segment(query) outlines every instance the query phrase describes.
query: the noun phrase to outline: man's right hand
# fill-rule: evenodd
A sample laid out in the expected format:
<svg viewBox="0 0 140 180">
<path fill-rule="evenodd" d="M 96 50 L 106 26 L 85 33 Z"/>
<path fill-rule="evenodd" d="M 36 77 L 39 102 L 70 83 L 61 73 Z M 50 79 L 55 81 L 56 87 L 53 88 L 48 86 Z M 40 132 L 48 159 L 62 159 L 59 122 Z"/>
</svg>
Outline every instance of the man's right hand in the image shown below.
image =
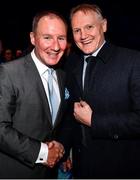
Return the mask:
<svg viewBox="0 0 140 180">
<path fill-rule="evenodd" d="M 52 166 L 53 168 L 55 164 L 63 157 L 64 153 L 64 148 L 62 144 L 56 141 L 52 141 L 48 143 L 47 141 L 46 143 L 48 146 L 48 157 L 46 162 L 44 163 L 43 164 L 48 166 L 52 168 Z"/>
</svg>

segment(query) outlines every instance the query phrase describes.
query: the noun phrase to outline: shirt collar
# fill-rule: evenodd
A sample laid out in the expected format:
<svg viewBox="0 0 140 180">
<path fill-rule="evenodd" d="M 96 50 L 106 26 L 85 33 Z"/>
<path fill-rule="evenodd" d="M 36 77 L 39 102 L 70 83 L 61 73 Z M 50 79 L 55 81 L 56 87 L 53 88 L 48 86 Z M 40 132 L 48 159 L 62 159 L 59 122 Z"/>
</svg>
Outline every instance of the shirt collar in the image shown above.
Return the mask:
<svg viewBox="0 0 140 180">
<path fill-rule="evenodd" d="M 89 56 L 97 56 L 98 53 L 105 43 L 107 41 L 104 41 L 102 45 L 101 44 L 100 48 L 98 48 L 95 52 L 90 55 L 86 55 L 84 56 L 84 60 Z"/>
<path fill-rule="evenodd" d="M 41 62 L 37 57 L 34 51 L 34 48 L 31 53 L 31 56 L 37 68 L 40 75 L 40 76 L 50 67 L 48 67 Z"/>
</svg>

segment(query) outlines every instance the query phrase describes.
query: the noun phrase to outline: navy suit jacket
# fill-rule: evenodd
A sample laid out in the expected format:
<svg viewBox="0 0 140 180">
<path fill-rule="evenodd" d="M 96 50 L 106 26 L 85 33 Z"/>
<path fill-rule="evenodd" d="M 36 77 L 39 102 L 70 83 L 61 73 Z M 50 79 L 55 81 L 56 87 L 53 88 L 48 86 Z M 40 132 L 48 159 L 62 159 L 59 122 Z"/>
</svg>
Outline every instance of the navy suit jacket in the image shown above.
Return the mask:
<svg viewBox="0 0 140 180">
<path fill-rule="evenodd" d="M 59 110 L 54 126 L 52 126 L 51 120 L 51 116 L 48 102 L 47 98 L 40 76 L 36 67 L 32 59 L 30 54 L 22 58 L 9 63 L 6 63 L 0 66 L 0 178 L 50 178 L 49 172 L 51 172 L 51 169 L 39 164 L 35 164 L 40 148 L 40 142 L 44 142 L 57 139 L 62 120 L 63 113 L 65 110 L 66 105 L 65 94 L 65 74 L 62 70 L 58 69 L 56 70 L 57 74 L 61 98 L 61 102 Z"/>
<path fill-rule="evenodd" d="M 84 137 L 83 134 L 78 138 L 76 143 L 77 153 L 75 157 L 74 162 L 79 173 L 78 177 L 83 178 L 140 178 L 140 102 L 140 52 L 119 47 L 117 47 L 107 42 L 98 53 L 98 60 L 95 67 L 92 72 L 92 77 L 89 86 L 89 90 L 84 100 L 90 105 L 93 111 L 91 128 L 80 124 L 79 125 L 81 130 L 78 134 L 84 129 Z M 70 75 L 69 85 L 71 89 L 70 93 L 73 97 L 73 102 L 78 100 L 83 97 L 82 86 L 83 57 L 76 53 L 72 53 L 69 58 L 66 64 L 66 69 Z M 83 142 L 83 138 L 85 138 L 86 146 Z M 78 143 L 80 148 L 77 148 Z M 71 70 L 67 68 L 69 66 Z"/>
</svg>

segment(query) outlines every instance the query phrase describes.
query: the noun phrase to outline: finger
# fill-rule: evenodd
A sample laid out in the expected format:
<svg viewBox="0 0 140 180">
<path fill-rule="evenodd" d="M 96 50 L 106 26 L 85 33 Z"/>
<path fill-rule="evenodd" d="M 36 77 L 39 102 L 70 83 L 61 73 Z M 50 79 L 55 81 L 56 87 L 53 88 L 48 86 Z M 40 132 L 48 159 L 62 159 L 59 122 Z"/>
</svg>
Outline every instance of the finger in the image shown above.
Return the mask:
<svg viewBox="0 0 140 180">
<path fill-rule="evenodd" d="M 53 168 L 55 164 L 56 163 L 50 163 L 47 162 L 43 163 L 43 165 L 48 167 Z"/>
<path fill-rule="evenodd" d="M 54 164 L 47 164 L 48 167 L 53 168 L 55 166 L 55 162 Z"/>
<path fill-rule="evenodd" d="M 59 150 L 63 153 L 65 153 L 65 150 L 63 145 L 61 145 L 61 150 Z"/>
<path fill-rule="evenodd" d="M 81 106 L 85 106 L 88 105 L 85 101 L 81 100 L 80 103 Z"/>
<path fill-rule="evenodd" d="M 53 142 L 49 142 L 48 144 L 48 148 L 51 149 L 54 145 L 54 143 Z"/>
<path fill-rule="evenodd" d="M 72 167 L 72 163 L 70 159 L 68 160 L 67 161 L 67 168 L 70 170 Z"/>
<path fill-rule="evenodd" d="M 55 159 L 51 160 L 49 160 L 45 163 L 49 166 L 54 166 L 56 163 L 56 159 L 54 160 Z"/>
<path fill-rule="evenodd" d="M 78 108 L 80 105 L 80 103 L 79 102 L 75 102 L 74 104 L 74 108 Z"/>
<path fill-rule="evenodd" d="M 61 166 L 61 167 L 65 173 L 67 171 L 66 162 L 63 162 Z"/>
</svg>

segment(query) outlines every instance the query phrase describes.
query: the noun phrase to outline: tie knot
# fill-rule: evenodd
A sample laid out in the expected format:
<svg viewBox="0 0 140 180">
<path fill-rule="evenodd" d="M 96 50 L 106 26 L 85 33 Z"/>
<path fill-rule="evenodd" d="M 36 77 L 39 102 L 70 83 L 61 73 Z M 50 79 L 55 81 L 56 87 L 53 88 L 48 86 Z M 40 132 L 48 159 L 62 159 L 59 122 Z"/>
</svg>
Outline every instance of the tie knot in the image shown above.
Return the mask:
<svg viewBox="0 0 140 180">
<path fill-rule="evenodd" d="M 49 68 L 48 67 L 48 71 L 47 69 L 49 75 L 52 75 L 54 70 L 55 69 Z"/>
<path fill-rule="evenodd" d="M 89 63 L 91 61 L 95 61 L 97 57 L 95 56 L 89 56 L 86 58 L 86 62 Z"/>
</svg>

